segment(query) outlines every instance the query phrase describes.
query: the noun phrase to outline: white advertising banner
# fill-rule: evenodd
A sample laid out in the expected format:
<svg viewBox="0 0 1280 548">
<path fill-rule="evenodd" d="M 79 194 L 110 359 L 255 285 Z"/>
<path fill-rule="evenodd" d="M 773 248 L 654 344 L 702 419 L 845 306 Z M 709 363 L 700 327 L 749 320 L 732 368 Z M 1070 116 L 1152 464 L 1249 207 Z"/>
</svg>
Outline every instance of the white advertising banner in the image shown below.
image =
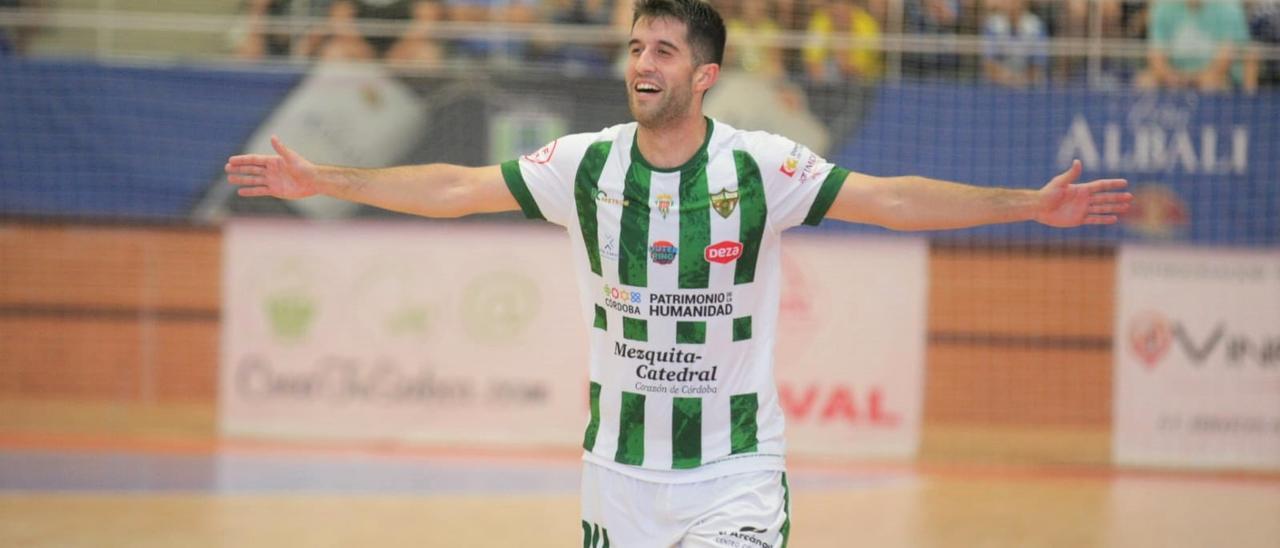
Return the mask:
<svg viewBox="0 0 1280 548">
<path fill-rule="evenodd" d="M 1280 469 L 1280 252 L 1269 250 L 1229 250 L 1130 246 L 1122 248 L 1118 258 L 1113 447 L 1117 463 L 1166 466 Z"/>
<path fill-rule="evenodd" d="M 220 407 L 222 431 L 231 435 L 514 445 L 572 445 L 580 437 L 586 414 L 586 337 L 569 264 L 569 251 L 564 232 L 548 225 L 503 226 L 472 223 L 307 223 L 238 220 L 227 225 L 224 234 L 224 297 Z"/>
<path fill-rule="evenodd" d="M 791 455 L 848 456 L 863 458 L 910 458 L 918 451 L 923 410 L 928 280 L 928 245 L 923 238 L 852 237 L 847 235 L 796 234 L 785 237 L 783 256 L 784 278 L 776 355 L 780 399 L 787 417 L 788 447 Z"/>
<path fill-rule="evenodd" d="M 319 223 L 237 220 L 225 226 L 223 340 L 220 393 L 221 429 L 228 435 L 315 439 L 570 447 L 580 444 L 588 412 L 586 338 L 566 233 L 551 225 L 460 223 Z M 787 237 L 783 258 L 784 278 L 777 349 L 780 395 L 788 420 L 791 454 L 853 457 L 907 457 L 916 453 L 922 411 L 928 252 L 924 240 L 798 234 Z"/>
</svg>

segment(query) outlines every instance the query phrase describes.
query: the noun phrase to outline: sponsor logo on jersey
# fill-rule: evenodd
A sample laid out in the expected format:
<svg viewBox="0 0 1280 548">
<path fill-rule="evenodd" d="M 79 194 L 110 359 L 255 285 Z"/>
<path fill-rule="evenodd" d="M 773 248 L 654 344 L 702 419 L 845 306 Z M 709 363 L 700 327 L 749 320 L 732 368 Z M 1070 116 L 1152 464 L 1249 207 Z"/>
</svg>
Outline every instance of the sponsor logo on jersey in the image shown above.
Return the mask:
<svg viewBox="0 0 1280 548">
<path fill-rule="evenodd" d="M 523 157 L 526 160 L 533 163 L 541 164 L 545 164 L 550 162 L 553 156 L 559 140 L 555 140 L 536 151 Z"/>
<path fill-rule="evenodd" d="M 597 201 L 613 205 L 624 206 L 629 205 L 629 200 L 622 198 L 617 198 L 610 196 L 605 190 L 599 190 L 596 196 Z"/>
<path fill-rule="evenodd" d="M 617 261 L 619 258 L 619 252 L 616 238 L 607 235 L 601 237 L 601 241 L 599 248 L 601 256 L 613 261 Z"/>
<path fill-rule="evenodd" d="M 708 318 L 730 316 L 734 313 L 733 292 L 694 292 L 692 293 L 652 293 L 649 297 L 649 317 L 702 318 Z"/>
<path fill-rule="evenodd" d="M 792 177 L 795 175 L 799 162 L 798 158 L 792 157 L 788 157 L 779 168 L 779 171 L 788 177 Z"/>
<path fill-rule="evenodd" d="M 677 255 L 678 249 L 672 242 L 666 241 L 656 241 L 650 247 L 651 258 L 654 263 L 662 265 L 667 265 L 672 263 Z"/>
<path fill-rule="evenodd" d="M 727 264 L 736 260 L 741 256 L 743 249 L 743 244 L 733 241 L 723 241 L 706 247 L 704 253 L 705 261 L 723 264 Z"/>
<path fill-rule="evenodd" d="M 669 194 L 658 194 L 655 199 L 654 203 L 659 212 L 664 219 L 668 216 L 671 207 L 673 203 L 673 196 Z"/>
<path fill-rule="evenodd" d="M 803 150 L 801 146 L 797 144 L 782 163 L 779 168 L 780 172 L 788 177 L 793 177 L 795 174 L 799 165 L 799 158 Z"/>
<path fill-rule="evenodd" d="M 603 294 L 605 307 L 630 315 L 637 316 L 642 313 L 640 307 L 645 297 L 641 292 L 607 284 L 603 284 Z"/>
<path fill-rule="evenodd" d="M 714 210 L 723 218 L 728 218 L 737 207 L 739 200 L 739 192 L 735 190 L 722 189 L 718 192 L 710 195 L 711 203 Z"/>
</svg>

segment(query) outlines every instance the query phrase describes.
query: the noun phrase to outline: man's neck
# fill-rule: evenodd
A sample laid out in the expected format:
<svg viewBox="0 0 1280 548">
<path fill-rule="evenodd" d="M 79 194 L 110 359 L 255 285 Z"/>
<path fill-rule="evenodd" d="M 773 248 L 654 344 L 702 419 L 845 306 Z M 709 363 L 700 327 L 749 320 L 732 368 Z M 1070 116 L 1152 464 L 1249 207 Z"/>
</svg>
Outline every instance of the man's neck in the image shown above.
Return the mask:
<svg viewBox="0 0 1280 548">
<path fill-rule="evenodd" d="M 678 167 L 689 161 L 702 146 L 707 136 L 708 127 L 704 117 L 699 114 L 695 116 L 689 116 L 667 125 L 656 128 L 640 125 L 637 131 L 637 143 L 640 153 L 649 164 L 660 169 L 669 169 Z"/>
</svg>

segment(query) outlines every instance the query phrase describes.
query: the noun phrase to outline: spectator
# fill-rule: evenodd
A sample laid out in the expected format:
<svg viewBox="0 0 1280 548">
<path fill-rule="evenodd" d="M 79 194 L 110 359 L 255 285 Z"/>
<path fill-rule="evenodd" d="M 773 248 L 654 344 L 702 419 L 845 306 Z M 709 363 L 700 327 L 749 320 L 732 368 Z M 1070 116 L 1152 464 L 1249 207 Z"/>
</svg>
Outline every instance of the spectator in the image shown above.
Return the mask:
<svg viewBox="0 0 1280 548">
<path fill-rule="evenodd" d="M 289 33 L 270 31 L 265 29 L 272 19 L 286 16 L 291 0 L 245 0 L 241 10 L 247 15 L 240 28 L 234 29 L 234 39 L 237 43 L 234 48 L 236 56 L 249 59 L 257 59 L 267 56 L 275 56 L 290 55 L 292 39 Z"/>
<path fill-rule="evenodd" d="M 565 25 L 583 25 L 607 27 L 612 24 L 615 0 L 550 0 L 546 18 L 548 22 Z M 552 61 L 558 62 L 571 71 L 581 73 L 597 73 L 608 68 L 612 61 L 613 46 L 594 44 L 562 44 L 553 42 L 542 46 Z"/>
<path fill-rule="evenodd" d="M 440 45 L 430 38 L 429 26 L 442 18 L 443 12 L 438 0 L 333 0 L 329 12 L 328 26 L 312 50 L 304 51 L 325 60 L 364 60 L 383 59 L 395 62 L 414 62 L 437 63 L 443 58 Z M 361 20 L 394 21 L 410 21 L 408 29 L 399 36 L 375 35 L 365 36 L 358 27 Z"/>
<path fill-rule="evenodd" d="M 961 5 L 959 0 L 903 0 L 904 18 L 904 31 L 908 34 L 914 34 L 940 36 L 955 36 L 960 28 Z M 959 68 L 959 58 L 956 54 L 940 53 L 912 53 L 903 55 L 904 72 L 921 76 L 928 76 L 940 74 L 955 74 Z"/>
<path fill-rule="evenodd" d="M 1250 5 L 1250 32 L 1253 40 L 1256 44 L 1273 46 L 1280 45 L 1280 1 L 1274 0 L 1253 0 Z M 1260 84 L 1274 86 L 1280 84 L 1280 60 L 1272 58 L 1260 64 L 1254 57 L 1251 61 L 1253 66 L 1258 68 L 1258 80 Z"/>
<path fill-rule="evenodd" d="M 457 22 L 501 25 L 534 23 L 537 19 L 538 0 L 446 0 L 449 19 Z M 528 44 L 526 40 L 514 40 L 493 36 L 457 40 L 451 47 L 452 53 L 464 58 L 474 60 L 495 60 L 501 62 L 508 62 L 525 58 L 527 54 Z"/>
<path fill-rule="evenodd" d="M 1250 70 L 1251 81 L 1246 81 L 1246 72 L 1242 54 L 1249 41 L 1247 22 L 1240 2 L 1228 0 L 1162 0 L 1151 7 L 1148 43 L 1148 68 L 1136 78 L 1136 84 L 1143 89 L 1167 88 L 1172 89 L 1191 89 L 1208 92 L 1239 88 L 1251 90 L 1256 87 L 1256 71 Z"/>
<path fill-rule="evenodd" d="M 8 27 L 0 26 L 0 57 L 22 53 L 27 50 L 38 26 L 26 26 Z M 44 0 L 0 0 L 0 10 L 30 8 L 38 7 Z"/>
<path fill-rule="evenodd" d="M 866 84 L 877 82 L 884 71 L 879 45 L 880 29 L 878 22 L 866 11 L 864 0 L 826 0 L 813 12 L 808 27 L 809 41 L 804 50 L 804 59 L 806 75 L 811 81 L 827 83 L 851 80 Z M 854 46 L 844 50 L 832 43 L 838 39 L 855 39 L 872 40 L 876 44 L 869 46 Z"/>
<path fill-rule="evenodd" d="M 1110 40 L 1128 37 L 1124 23 L 1124 10 L 1121 0 L 1067 0 L 1063 2 L 1050 2 L 1046 7 L 1052 19 L 1052 35 L 1057 38 L 1085 39 L 1094 37 L 1093 18 L 1095 12 L 1099 18 L 1100 38 Z M 1063 82 L 1085 79 L 1084 50 L 1056 58 L 1053 63 L 1054 79 Z M 1130 72 L 1126 58 L 1107 58 L 1101 59 L 1102 75 L 1105 81 L 1120 81 Z"/>
<path fill-rule="evenodd" d="M 987 3 L 991 10 L 983 24 L 983 71 L 988 81 L 1004 86 L 1020 88 L 1043 83 L 1046 79 L 1048 59 L 1048 37 L 1042 20 L 1027 9 L 1027 0 L 991 0 Z"/>
<path fill-rule="evenodd" d="M 726 23 L 729 35 L 735 37 L 727 51 L 725 70 L 737 70 L 771 79 L 780 77 L 784 73 L 780 48 L 770 42 L 779 38 L 781 28 L 770 18 L 769 3 L 765 0 L 743 0 L 739 6 L 739 10 Z"/>
</svg>

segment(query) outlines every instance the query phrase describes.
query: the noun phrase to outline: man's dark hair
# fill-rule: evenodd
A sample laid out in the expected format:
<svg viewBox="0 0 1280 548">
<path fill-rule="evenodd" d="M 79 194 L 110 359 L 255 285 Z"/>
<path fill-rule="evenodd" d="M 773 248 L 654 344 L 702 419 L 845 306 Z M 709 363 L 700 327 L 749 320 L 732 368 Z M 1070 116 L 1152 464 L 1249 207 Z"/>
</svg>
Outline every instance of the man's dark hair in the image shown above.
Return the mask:
<svg viewBox="0 0 1280 548">
<path fill-rule="evenodd" d="M 685 23 L 687 27 L 687 40 L 691 46 L 695 64 L 700 65 L 709 63 L 722 64 L 726 39 L 726 30 L 722 17 L 706 0 L 637 0 L 634 9 L 632 27 L 642 17 L 653 19 L 662 18 L 669 18 Z"/>
</svg>

